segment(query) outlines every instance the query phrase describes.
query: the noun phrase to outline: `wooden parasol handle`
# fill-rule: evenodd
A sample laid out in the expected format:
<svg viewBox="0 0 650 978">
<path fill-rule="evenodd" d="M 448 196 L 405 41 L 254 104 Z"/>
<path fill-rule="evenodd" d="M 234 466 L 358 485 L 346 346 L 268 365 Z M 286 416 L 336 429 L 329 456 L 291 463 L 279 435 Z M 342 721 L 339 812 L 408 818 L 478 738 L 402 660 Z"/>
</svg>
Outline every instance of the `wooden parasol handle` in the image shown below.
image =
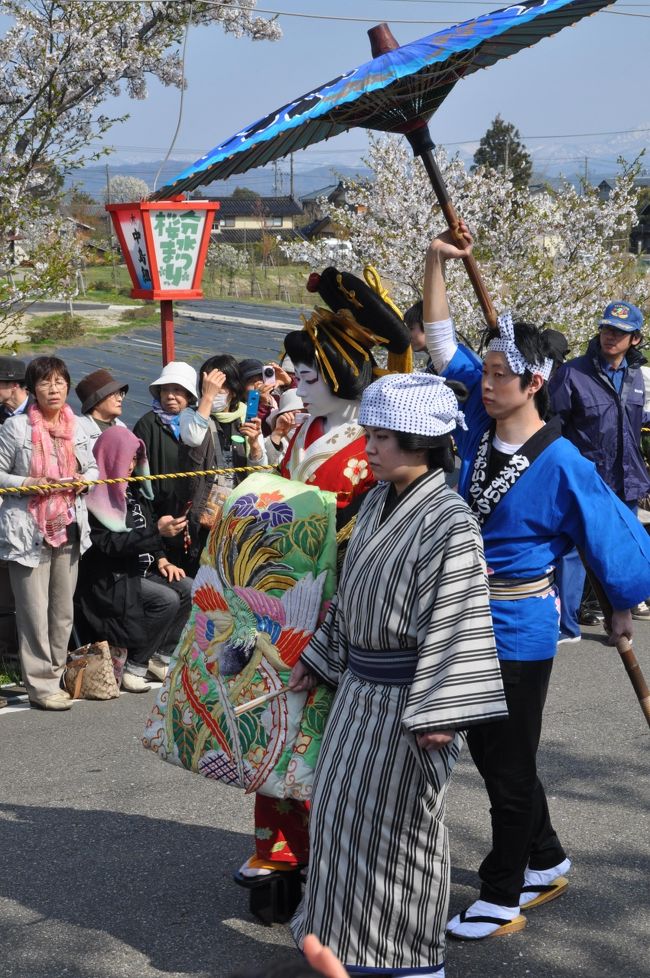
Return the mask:
<svg viewBox="0 0 650 978">
<path fill-rule="evenodd" d="M 616 647 L 640 704 L 643 713 L 650 727 L 650 692 L 644 676 L 634 653 L 631 641 L 624 636 L 617 642 Z M 602 585 L 587 565 L 584 553 L 579 551 L 582 560 L 589 580 L 605 618 L 605 622 L 608 628 L 611 624 L 613 610 Z"/>
<path fill-rule="evenodd" d="M 415 156 L 419 156 L 422 160 L 448 226 L 459 245 L 464 248 L 465 242 L 459 231 L 459 218 L 450 198 L 441 173 L 433 155 L 434 145 L 425 119 L 417 119 L 397 130 L 407 137 Z M 496 329 L 497 315 L 474 256 L 470 254 L 463 261 L 469 278 L 482 310 L 488 328 L 492 330 Z M 368 30 L 373 57 L 377 57 L 399 47 L 398 43 L 387 24 L 382 23 Z"/>
<path fill-rule="evenodd" d="M 460 247 L 465 247 L 465 241 L 459 230 L 459 217 L 450 198 L 443 178 L 433 153 L 433 146 L 427 124 L 420 128 L 405 134 L 413 149 L 414 155 L 420 156 L 449 228 Z M 497 314 L 475 258 L 472 253 L 462 259 L 489 329 L 495 330 L 497 321 Z"/>
<path fill-rule="evenodd" d="M 644 676 L 634 653 L 632 644 L 628 638 L 624 636 L 617 642 L 616 647 L 638 699 L 643 713 L 649 726 L 650 726 L 650 692 Z"/>
</svg>

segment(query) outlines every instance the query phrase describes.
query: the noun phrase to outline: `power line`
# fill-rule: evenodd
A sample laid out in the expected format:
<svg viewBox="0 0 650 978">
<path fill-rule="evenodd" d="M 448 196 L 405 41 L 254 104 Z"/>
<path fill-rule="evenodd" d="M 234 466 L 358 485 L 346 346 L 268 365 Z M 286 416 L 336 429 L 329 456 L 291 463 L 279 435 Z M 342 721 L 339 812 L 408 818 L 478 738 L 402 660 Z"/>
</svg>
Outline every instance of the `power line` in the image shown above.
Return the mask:
<svg viewBox="0 0 650 978">
<path fill-rule="evenodd" d="M 550 133 L 538 135 L 520 135 L 521 140 L 534 140 L 596 137 L 599 136 L 622 135 L 650 132 L 650 127 L 636 127 L 631 129 L 590 132 L 566 133 Z M 115 144 L 113 148 L 121 151 L 164 152 L 164 147 L 121 144 Z M 363 148 L 341 149 L 327 149 L 319 150 L 314 147 L 308 147 L 306 152 L 322 155 L 337 155 L 348 154 L 363 151 Z M 480 141 L 481 137 L 468 137 L 462 140 L 451 141 L 441 140 L 441 145 L 451 146 Z M 200 154 L 205 152 L 204 148 L 192 147 L 179 147 L 177 151 L 181 153 L 195 153 Z M 90 143 L 91 148 L 94 143 Z"/>
<path fill-rule="evenodd" d="M 356 17 L 336 15 L 319 14 L 254 7 L 255 12 L 269 14 L 275 18 L 280 17 L 289 17 L 314 20 L 338 22 L 376 23 L 376 17 Z M 391 17 L 391 23 L 417 25 L 454 26 L 454 22 L 428 19 L 398 19 Z M 201 0 L 202 5 L 241 11 L 251 13 L 251 8 L 229 3 L 224 3 L 219 0 Z M 622 16 L 638 17 L 648 19 L 650 15 L 642 14 L 627 13 L 620 11 L 601 10 L 600 13 Z"/>
</svg>

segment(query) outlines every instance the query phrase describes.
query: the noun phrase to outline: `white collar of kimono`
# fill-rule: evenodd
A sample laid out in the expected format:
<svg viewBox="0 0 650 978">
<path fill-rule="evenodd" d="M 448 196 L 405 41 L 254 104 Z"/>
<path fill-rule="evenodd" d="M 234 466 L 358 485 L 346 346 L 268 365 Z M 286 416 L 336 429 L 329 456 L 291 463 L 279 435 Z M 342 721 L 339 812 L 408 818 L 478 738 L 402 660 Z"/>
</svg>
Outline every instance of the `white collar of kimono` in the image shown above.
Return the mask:
<svg viewBox="0 0 650 978">
<path fill-rule="evenodd" d="M 359 424 L 383 429 L 427 436 L 440 436 L 451 432 L 459 425 L 466 430 L 465 421 L 453 391 L 446 385 L 443 377 L 426 373 L 413 372 L 409 374 L 389 374 L 372 383 L 363 393 L 359 417 Z"/>
<path fill-rule="evenodd" d="M 541 364 L 533 364 L 526 361 L 515 344 L 514 327 L 511 313 L 507 311 L 498 316 L 497 325 L 500 336 L 491 340 L 487 348 L 488 352 L 500 352 L 504 354 L 511 370 L 518 375 L 523 375 L 527 369 L 532 374 L 539 374 L 546 382 L 550 378 L 553 362 L 550 358 L 545 358 Z"/>
</svg>

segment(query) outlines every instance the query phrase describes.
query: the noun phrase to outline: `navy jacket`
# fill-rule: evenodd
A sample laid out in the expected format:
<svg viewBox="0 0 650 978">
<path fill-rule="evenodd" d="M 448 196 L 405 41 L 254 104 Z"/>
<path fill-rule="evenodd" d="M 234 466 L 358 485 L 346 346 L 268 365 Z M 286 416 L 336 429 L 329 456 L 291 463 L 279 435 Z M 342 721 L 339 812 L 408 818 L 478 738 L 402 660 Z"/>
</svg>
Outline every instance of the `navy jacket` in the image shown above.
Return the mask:
<svg viewBox="0 0 650 978">
<path fill-rule="evenodd" d="M 564 435 L 578 448 L 582 455 L 594 462 L 600 475 L 610 488 L 625 502 L 635 502 L 650 491 L 650 480 L 640 449 L 640 435 L 643 418 L 644 396 L 644 382 L 640 367 L 647 362 L 636 348 L 630 348 L 626 356 L 628 365 L 619 395 L 603 369 L 600 360 L 600 342 L 598 335 L 590 341 L 586 354 L 569 361 L 560 367 L 549 383 L 552 411 L 562 418 Z"/>
</svg>

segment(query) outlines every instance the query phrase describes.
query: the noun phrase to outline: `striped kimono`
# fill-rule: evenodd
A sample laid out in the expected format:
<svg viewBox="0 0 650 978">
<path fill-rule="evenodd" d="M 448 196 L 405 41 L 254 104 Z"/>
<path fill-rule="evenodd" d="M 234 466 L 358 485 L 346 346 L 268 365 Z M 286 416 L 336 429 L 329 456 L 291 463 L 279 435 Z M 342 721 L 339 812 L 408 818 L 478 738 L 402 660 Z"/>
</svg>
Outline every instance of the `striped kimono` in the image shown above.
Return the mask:
<svg viewBox="0 0 650 978">
<path fill-rule="evenodd" d="M 507 715 L 492 629 L 482 544 L 475 520 L 460 497 L 445 486 L 443 473 L 436 469 L 415 482 L 382 520 L 390 485 L 383 482 L 370 491 L 362 507 L 346 555 L 338 590 L 325 620 L 301 660 L 325 681 L 338 687 L 317 765 L 310 824 L 311 855 L 305 897 L 292 923 L 296 940 L 313 931 L 344 963 L 349 972 L 407 973 L 413 969 L 436 970 L 444 961 L 444 936 L 449 894 L 449 856 L 444 814 L 446 787 L 462 746 L 461 732 L 441 751 L 419 749 L 414 737 L 417 732 L 463 728 Z"/>
</svg>

